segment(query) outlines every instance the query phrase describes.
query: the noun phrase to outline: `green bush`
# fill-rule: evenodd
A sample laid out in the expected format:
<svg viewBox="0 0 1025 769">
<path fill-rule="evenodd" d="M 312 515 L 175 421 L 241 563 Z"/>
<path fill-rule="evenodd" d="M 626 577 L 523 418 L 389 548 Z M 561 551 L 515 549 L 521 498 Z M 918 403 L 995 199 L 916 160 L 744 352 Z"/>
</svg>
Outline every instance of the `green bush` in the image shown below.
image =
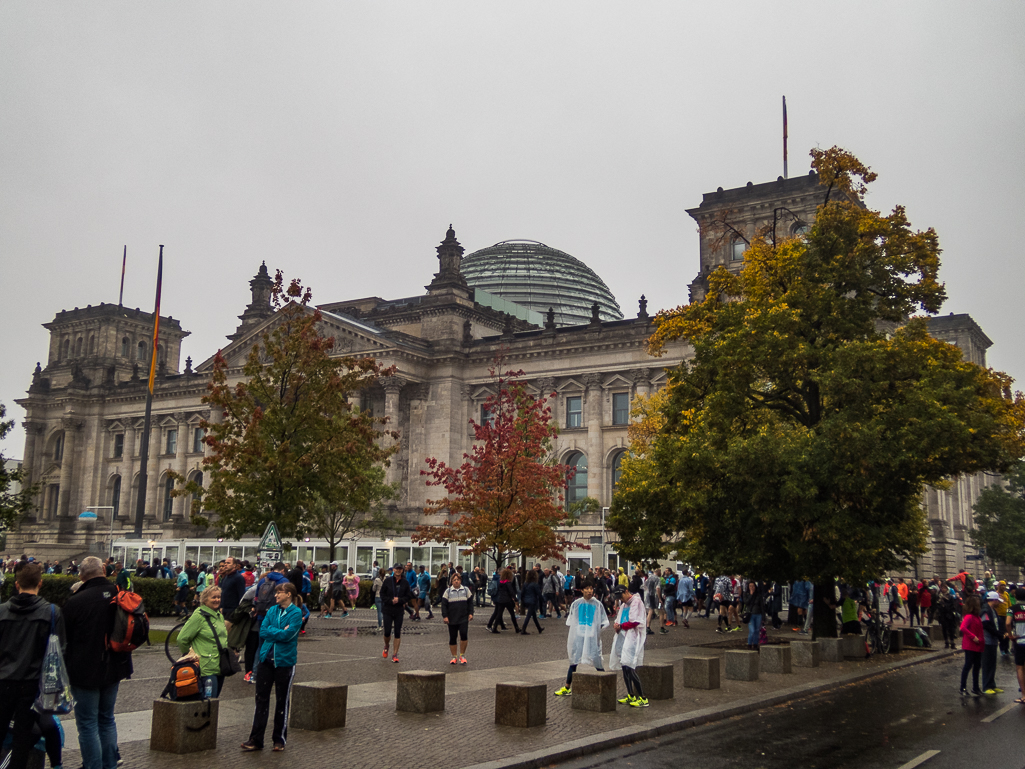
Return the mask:
<svg viewBox="0 0 1025 769">
<path fill-rule="evenodd" d="M 147 614 L 151 617 L 174 615 L 173 601 L 175 592 L 175 584 L 173 580 L 132 577 L 133 590 L 142 596 Z M 43 575 L 40 596 L 51 603 L 61 607 L 71 594 L 71 587 L 80 579 L 74 575 Z M 14 593 L 14 574 L 6 574 L 0 592 L 3 601 L 9 600 Z"/>
</svg>

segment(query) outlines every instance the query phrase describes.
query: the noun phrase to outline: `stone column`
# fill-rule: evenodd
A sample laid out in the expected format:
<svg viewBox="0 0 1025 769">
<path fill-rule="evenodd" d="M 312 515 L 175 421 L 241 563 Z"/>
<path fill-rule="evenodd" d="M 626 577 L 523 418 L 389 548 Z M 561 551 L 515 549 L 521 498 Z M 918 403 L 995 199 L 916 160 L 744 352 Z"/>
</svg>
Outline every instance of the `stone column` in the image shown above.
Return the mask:
<svg viewBox="0 0 1025 769">
<path fill-rule="evenodd" d="M 81 422 L 72 418 L 66 417 L 61 420 L 64 435 L 63 442 L 63 451 L 61 461 L 60 483 L 57 513 L 57 517 L 67 517 L 70 513 L 70 502 L 72 489 L 74 452 L 77 432 L 81 427 Z"/>
<path fill-rule="evenodd" d="M 646 369 L 637 369 L 632 372 L 632 376 L 635 386 L 635 392 L 636 396 L 648 396 L 651 391 L 650 372 Z"/>
<path fill-rule="evenodd" d="M 602 426 L 601 376 L 595 372 L 583 377 L 585 388 L 585 423 L 588 431 L 587 438 L 588 472 L 587 495 L 597 500 L 604 505 L 603 493 L 604 465 L 601 424 Z"/>
<path fill-rule="evenodd" d="M 385 415 L 387 422 L 385 426 L 386 430 L 399 431 L 399 416 L 400 392 L 405 383 L 402 379 L 393 376 L 381 378 L 380 382 L 385 392 Z M 401 477 L 400 454 L 396 453 L 390 459 L 390 465 L 386 470 L 386 482 L 390 484 L 399 481 Z M 388 437 L 384 439 L 384 446 L 389 447 L 401 441 Z"/>
<path fill-rule="evenodd" d="M 178 412 L 174 416 L 176 420 L 178 433 L 174 468 L 177 473 L 185 478 L 187 471 L 187 458 L 186 454 L 189 443 L 189 427 L 182 412 Z M 189 502 L 189 497 L 181 497 L 174 500 L 172 520 L 179 523 L 185 519 L 185 509 Z"/>
<path fill-rule="evenodd" d="M 156 417 L 151 417 L 151 424 L 149 448 L 149 456 L 147 466 L 147 497 L 144 512 L 144 525 L 156 525 L 159 519 L 158 510 L 163 491 L 160 479 L 161 440 L 162 434 Z"/>
<path fill-rule="evenodd" d="M 27 420 L 22 423 L 26 433 L 26 438 L 23 459 L 24 480 L 23 487 L 27 488 L 35 482 L 36 466 L 37 468 L 36 455 L 39 442 L 38 438 L 42 431 L 42 427 L 36 423 Z M 30 521 L 39 520 L 42 516 L 38 514 L 36 509 L 28 514 L 26 520 Z M 34 504 L 38 504 L 37 500 L 33 500 Z"/>
<path fill-rule="evenodd" d="M 137 468 L 137 434 L 132 420 L 128 418 L 125 422 L 125 443 L 121 474 L 122 480 L 122 489 L 118 517 L 119 521 L 134 520 L 135 501 L 134 494 L 134 481 Z"/>
</svg>

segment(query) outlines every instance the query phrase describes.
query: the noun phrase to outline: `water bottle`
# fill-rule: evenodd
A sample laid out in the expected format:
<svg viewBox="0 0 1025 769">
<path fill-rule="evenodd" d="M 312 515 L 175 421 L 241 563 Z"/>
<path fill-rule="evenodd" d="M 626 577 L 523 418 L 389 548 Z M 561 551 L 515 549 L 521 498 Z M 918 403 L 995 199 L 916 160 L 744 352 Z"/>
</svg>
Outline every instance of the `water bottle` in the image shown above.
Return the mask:
<svg viewBox="0 0 1025 769">
<path fill-rule="evenodd" d="M 211 678 L 207 678 L 204 683 L 204 699 L 211 699 L 213 696 L 213 681 Z"/>
</svg>

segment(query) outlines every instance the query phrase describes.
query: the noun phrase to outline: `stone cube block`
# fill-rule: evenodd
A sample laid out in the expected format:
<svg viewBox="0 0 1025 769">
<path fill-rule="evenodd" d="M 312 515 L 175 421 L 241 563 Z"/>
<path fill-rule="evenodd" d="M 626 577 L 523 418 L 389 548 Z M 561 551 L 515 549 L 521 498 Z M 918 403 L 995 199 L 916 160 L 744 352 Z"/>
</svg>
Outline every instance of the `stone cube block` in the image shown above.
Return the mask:
<svg viewBox="0 0 1025 769">
<path fill-rule="evenodd" d="M 757 681 L 759 677 L 759 653 L 751 650 L 726 650 L 725 655 L 725 677 L 730 680 L 751 681 Z"/>
<path fill-rule="evenodd" d="M 943 644 L 943 634 L 941 626 L 937 624 L 933 624 L 928 627 L 928 631 L 930 635 L 930 639 L 935 643 L 938 642 Z"/>
<path fill-rule="evenodd" d="M 314 731 L 319 731 L 344 727 L 346 723 L 347 699 L 347 686 L 323 681 L 312 681 L 295 684 L 292 688 L 290 707 L 290 724 L 293 728 Z"/>
<path fill-rule="evenodd" d="M 595 712 L 608 712 L 616 710 L 617 674 L 607 671 L 583 672 L 574 673 L 572 681 L 572 708 Z"/>
<path fill-rule="evenodd" d="M 674 670 L 672 664 L 649 664 L 639 666 L 636 670 L 639 679 L 646 699 L 653 700 L 674 699 Z"/>
<path fill-rule="evenodd" d="M 683 684 L 685 688 L 710 689 L 720 689 L 720 659 L 715 657 L 689 656 L 683 658 Z"/>
<path fill-rule="evenodd" d="M 820 645 L 821 653 L 821 659 L 830 662 L 844 662 L 844 642 L 842 638 L 822 638 L 815 642 Z"/>
<path fill-rule="evenodd" d="M 419 670 L 404 672 L 400 672 L 397 677 L 396 710 L 405 712 L 422 713 L 441 711 L 445 710 L 445 674 L 439 672 Z"/>
<path fill-rule="evenodd" d="M 545 725 L 547 716 L 547 685 L 542 683 L 507 682 L 497 684 L 495 695 L 495 724 L 500 725 L 526 728 Z M 576 684 L 574 680 L 574 697 L 576 694 Z"/>
<path fill-rule="evenodd" d="M 760 646 L 759 657 L 759 668 L 761 672 L 780 674 L 792 674 L 792 647 L 788 645 L 765 644 Z"/>
<path fill-rule="evenodd" d="M 792 641 L 790 644 L 791 658 L 793 666 L 798 667 L 818 667 L 821 660 L 822 650 L 819 641 L 810 641 L 802 640 L 800 641 Z"/>
<path fill-rule="evenodd" d="M 151 727 L 150 749 L 169 753 L 182 754 L 215 749 L 217 744 L 218 712 L 218 699 L 194 701 L 173 701 L 165 699 L 156 699 L 153 705 Z"/>
<path fill-rule="evenodd" d="M 889 653 L 900 653 L 905 647 L 905 637 L 903 632 L 900 631 L 903 629 L 895 629 L 890 635 L 890 640 Z"/>
<path fill-rule="evenodd" d="M 865 637 L 860 635 L 845 635 L 842 637 L 843 645 L 843 655 L 845 659 L 864 659 L 866 656 Z"/>
</svg>

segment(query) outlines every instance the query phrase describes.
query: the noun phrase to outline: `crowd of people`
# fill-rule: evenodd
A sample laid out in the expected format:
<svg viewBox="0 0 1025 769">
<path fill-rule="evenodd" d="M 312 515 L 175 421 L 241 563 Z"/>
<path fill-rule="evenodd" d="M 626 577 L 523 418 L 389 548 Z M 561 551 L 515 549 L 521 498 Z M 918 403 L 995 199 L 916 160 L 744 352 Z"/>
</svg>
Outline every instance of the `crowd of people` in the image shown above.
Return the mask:
<svg viewBox="0 0 1025 769">
<path fill-rule="evenodd" d="M 187 618 L 177 637 L 180 650 L 198 665 L 202 697 L 218 697 L 233 666 L 225 660 L 241 649 L 244 680 L 255 685 L 254 724 L 242 750 L 263 750 L 273 692 L 272 750 L 285 750 L 289 696 L 297 659 L 297 643 L 319 602 L 319 617 L 326 620 L 355 611 L 361 588 L 360 576 L 338 564 L 276 563 L 258 576 L 252 565 L 231 556 L 215 564 L 138 561 L 132 569 L 113 559 L 87 557 L 79 564 L 41 563 L 25 556 L 1 562 L 5 572 L 14 573 L 15 595 L 0 608 L 0 743 L 11 734 L 11 769 L 24 768 L 32 745 L 42 738 L 53 767 L 61 767 L 62 739 L 55 715 L 32 707 L 40 688 L 41 667 L 50 634 L 59 638 L 70 684 L 84 769 L 115 769 L 119 760 L 114 712 L 119 683 L 132 675 L 132 653 L 113 650 L 109 638 L 117 595 L 133 590 L 133 578 L 175 579 L 175 609 Z M 487 631 L 543 632 L 542 619 L 566 617 L 568 668 L 565 683 L 555 694 L 570 697 L 574 672 L 582 663 L 604 670 L 602 631 L 611 626 L 613 635 L 608 668 L 622 671 L 627 693 L 619 702 L 634 707 L 648 707 L 636 669 L 642 664 L 646 636 L 689 627 L 691 619 L 715 619 L 718 633 L 738 632 L 746 624 L 748 649 L 756 650 L 766 642 L 766 627 L 782 628 L 785 604 L 794 632 L 809 633 L 816 593 L 814 584 L 802 579 L 786 585 L 723 574 L 717 576 L 665 567 L 633 570 L 598 568 L 566 572 L 558 565 L 525 569 L 513 563 L 491 572 L 443 564 L 436 576 L 408 561 L 384 568 L 374 563 L 369 590 L 383 642 L 382 658 L 399 664 L 403 623 L 432 619 L 437 607 L 449 633 L 450 665 L 467 665 L 469 629 L 476 613 L 490 604 Z M 960 638 L 965 657 L 961 680 L 961 694 L 1000 695 L 995 678 L 997 655 L 1013 655 L 1020 689 L 1025 693 L 1025 587 L 994 579 L 989 572 L 978 582 L 965 571 L 951 578 L 877 580 L 862 586 L 838 584 L 818 594 L 836 614 L 842 632 L 862 633 L 863 625 L 880 617 L 912 626 L 939 623 L 948 649 Z M 72 594 L 60 609 L 38 596 L 44 573 L 77 575 Z M 967 690 L 967 676 L 972 675 L 973 692 Z"/>
</svg>

